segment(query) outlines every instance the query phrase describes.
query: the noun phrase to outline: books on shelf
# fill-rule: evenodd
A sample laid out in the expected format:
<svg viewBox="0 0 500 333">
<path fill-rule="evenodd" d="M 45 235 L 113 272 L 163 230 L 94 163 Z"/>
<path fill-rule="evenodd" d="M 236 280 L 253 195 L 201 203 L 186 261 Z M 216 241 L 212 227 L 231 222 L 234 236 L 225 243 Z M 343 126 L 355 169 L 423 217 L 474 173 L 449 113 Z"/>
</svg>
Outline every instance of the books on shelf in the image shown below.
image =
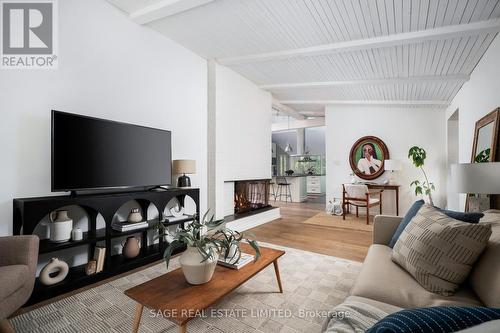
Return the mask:
<svg viewBox="0 0 500 333">
<path fill-rule="evenodd" d="M 95 246 L 94 256 L 94 260 L 96 260 L 96 273 L 102 272 L 104 264 L 106 248 L 104 247 Z"/>
<path fill-rule="evenodd" d="M 165 220 L 164 221 L 168 223 L 174 223 L 179 222 L 192 220 L 194 218 L 190 215 L 182 215 L 178 217 L 170 216 L 165 216 Z"/>
<path fill-rule="evenodd" d="M 112 226 L 113 230 L 115 230 L 121 232 L 134 230 L 146 228 L 150 225 L 149 224 L 146 220 L 142 222 L 131 223 L 129 222 L 121 222 L 113 223 Z"/>
<path fill-rule="evenodd" d="M 250 254 L 244 253 L 242 251 L 239 261 L 236 263 L 231 263 L 229 259 L 224 259 L 226 258 L 219 257 L 218 264 L 219 264 L 226 267 L 234 269 L 239 269 L 248 264 L 254 261 L 254 256 Z"/>
</svg>

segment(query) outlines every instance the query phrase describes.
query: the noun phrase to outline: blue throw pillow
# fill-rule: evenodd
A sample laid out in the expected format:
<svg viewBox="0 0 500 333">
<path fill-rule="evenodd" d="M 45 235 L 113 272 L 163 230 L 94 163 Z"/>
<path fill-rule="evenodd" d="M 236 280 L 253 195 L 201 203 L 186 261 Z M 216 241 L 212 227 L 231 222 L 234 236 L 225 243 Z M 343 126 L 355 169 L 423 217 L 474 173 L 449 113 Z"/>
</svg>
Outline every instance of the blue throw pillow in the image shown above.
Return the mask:
<svg viewBox="0 0 500 333">
<path fill-rule="evenodd" d="M 414 216 L 416 215 L 419 210 L 424 204 L 424 200 L 419 200 L 415 202 L 414 202 L 401 221 L 398 227 L 393 235 L 389 244 L 389 247 L 393 248 L 404 229 L 409 223 Z"/>
<path fill-rule="evenodd" d="M 459 212 L 447 210 L 440 209 L 443 213 L 450 217 L 464 222 L 473 223 L 479 223 L 480 219 L 485 216 L 484 215 L 483 213 L 471 212 Z"/>
<path fill-rule="evenodd" d="M 496 308 L 478 307 L 452 307 L 441 306 L 427 308 L 407 309 L 391 314 L 382 319 L 369 329 L 366 333 L 413 333 L 417 332 L 434 333 L 452 333 L 490 321 L 500 319 L 500 309 Z"/>
<path fill-rule="evenodd" d="M 403 218 L 398 227 L 393 235 L 389 244 L 389 247 L 393 248 L 404 229 L 408 225 L 411 220 L 417 213 L 424 204 L 424 200 L 421 199 L 417 201 L 412 205 Z M 448 216 L 457 220 L 470 223 L 478 223 L 479 221 L 484 215 L 483 213 L 469 212 L 459 212 L 441 209 L 437 207 L 435 207 Z"/>
</svg>

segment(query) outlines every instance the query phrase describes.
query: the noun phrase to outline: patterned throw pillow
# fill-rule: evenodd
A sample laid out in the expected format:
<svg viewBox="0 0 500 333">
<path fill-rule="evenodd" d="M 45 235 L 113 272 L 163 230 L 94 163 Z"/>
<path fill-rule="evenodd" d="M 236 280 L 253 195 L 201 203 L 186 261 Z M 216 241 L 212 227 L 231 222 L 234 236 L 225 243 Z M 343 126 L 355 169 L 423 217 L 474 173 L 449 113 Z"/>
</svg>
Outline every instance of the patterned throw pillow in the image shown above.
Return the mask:
<svg viewBox="0 0 500 333">
<path fill-rule="evenodd" d="M 442 306 L 435 307 L 411 309 L 403 310 L 389 315 L 382 319 L 369 329 L 366 333 L 413 333 L 417 332 L 434 333 L 446 333 L 457 332 L 470 327 L 473 327 L 482 323 L 500 319 L 500 309 L 481 307 L 449 307 Z"/>
<path fill-rule="evenodd" d="M 401 266 L 416 279 L 419 284 L 429 291 L 447 296 L 452 295 L 458 288 L 459 284 L 466 279 L 474 263 L 484 249 L 491 234 L 491 226 L 485 223 L 471 224 L 452 219 L 434 207 L 426 204 L 422 207 L 404 230 L 394 246 L 392 260 Z"/>
<path fill-rule="evenodd" d="M 413 204 L 402 219 L 391 239 L 389 245 L 392 249 L 405 228 L 410 222 L 412 218 L 416 215 L 419 210 L 424 204 L 424 200 L 418 200 Z M 471 212 L 459 212 L 441 209 L 436 207 L 442 212 L 451 218 L 465 222 L 474 223 L 478 223 L 484 215 L 483 213 Z"/>
</svg>

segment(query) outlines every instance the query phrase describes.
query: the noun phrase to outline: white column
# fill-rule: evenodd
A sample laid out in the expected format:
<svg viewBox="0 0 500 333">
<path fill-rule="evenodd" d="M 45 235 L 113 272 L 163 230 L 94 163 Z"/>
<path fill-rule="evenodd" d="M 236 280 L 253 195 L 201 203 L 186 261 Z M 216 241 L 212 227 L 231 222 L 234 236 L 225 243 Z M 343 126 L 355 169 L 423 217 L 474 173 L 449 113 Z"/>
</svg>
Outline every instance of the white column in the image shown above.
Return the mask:
<svg viewBox="0 0 500 333">
<path fill-rule="evenodd" d="M 305 128 L 301 128 L 296 130 L 297 140 L 297 149 L 296 153 L 299 155 L 300 155 L 304 154 L 305 144 Z"/>
<path fill-rule="evenodd" d="M 208 90 L 207 123 L 207 195 L 207 207 L 212 213 L 216 212 L 216 156 L 216 81 L 216 65 L 215 60 L 208 60 L 208 66 L 207 77 L 208 81 L 207 86 Z M 204 211 L 199 213 L 204 214 Z"/>
</svg>

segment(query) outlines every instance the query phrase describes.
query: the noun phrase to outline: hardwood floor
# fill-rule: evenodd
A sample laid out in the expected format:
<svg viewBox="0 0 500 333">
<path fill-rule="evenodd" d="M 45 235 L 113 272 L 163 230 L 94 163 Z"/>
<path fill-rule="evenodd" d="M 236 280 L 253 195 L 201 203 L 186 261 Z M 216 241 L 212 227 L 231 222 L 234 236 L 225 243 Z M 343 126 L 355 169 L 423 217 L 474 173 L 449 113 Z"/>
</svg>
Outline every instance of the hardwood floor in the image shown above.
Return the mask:
<svg viewBox="0 0 500 333">
<path fill-rule="evenodd" d="M 372 241 L 372 232 L 368 231 L 362 231 L 312 225 L 302 223 L 307 219 L 324 210 L 325 205 L 321 203 L 279 203 L 277 202 L 272 204 L 281 208 L 281 212 L 282 218 L 265 224 L 249 230 L 248 231 L 256 235 L 257 240 L 270 243 L 289 247 L 338 257 L 362 262 Z"/>
</svg>

